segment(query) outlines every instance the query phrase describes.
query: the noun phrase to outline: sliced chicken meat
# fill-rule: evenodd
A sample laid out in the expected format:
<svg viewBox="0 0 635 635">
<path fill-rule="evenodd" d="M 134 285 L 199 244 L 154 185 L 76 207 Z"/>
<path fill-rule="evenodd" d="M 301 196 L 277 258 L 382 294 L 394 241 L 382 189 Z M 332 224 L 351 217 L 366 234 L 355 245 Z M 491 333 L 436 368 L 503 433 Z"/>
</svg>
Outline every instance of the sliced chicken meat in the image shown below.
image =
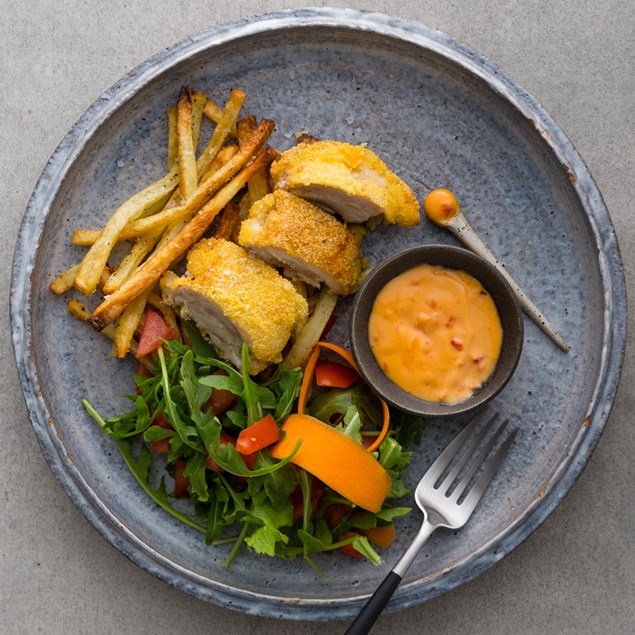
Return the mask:
<svg viewBox="0 0 635 635">
<path fill-rule="evenodd" d="M 335 141 L 325 140 L 302 143 L 282 153 L 281 157 L 271 165 L 271 175 L 275 188 L 291 192 L 319 206 L 328 212 L 339 214 L 345 221 L 358 223 L 383 213 L 386 222 L 407 226 L 415 226 L 420 220 L 419 205 L 413 192 L 374 152 L 364 146 Z"/>
<path fill-rule="evenodd" d="M 316 206 L 288 192 L 277 190 L 256 202 L 249 211 L 249 218 L 243 221 L 238 240 L 241 245 L 270 264 L 284 268 L 284 274 L 291 279 L 298 279 L 317 287 L 324 283 L 335 294 L 344 295 L 350 293 L 354 288 L 361 272 L 361 256 L 357 241 L 346 225 Z"/>
<path fill-rule="evenodd" d="M 250 373 L 257 373 L 272 363 L 279 363 L 282 359 L 282 352 L 296 326 L 305 322 L 308 316 L 307 302 L 295 289 L 293 285 L 269 265 L 232 242 L 213 238 L 200 241 L 188 254 L 187 273 L 181 277 L 169 271 L 160 280 L 164 299 L 171 306 L 179 307 L 181 318 L 193 320 L 206 337 L 223 357 L 240 368 L 242 343 L 247 343 L 251 358 Z"/>
</svg>

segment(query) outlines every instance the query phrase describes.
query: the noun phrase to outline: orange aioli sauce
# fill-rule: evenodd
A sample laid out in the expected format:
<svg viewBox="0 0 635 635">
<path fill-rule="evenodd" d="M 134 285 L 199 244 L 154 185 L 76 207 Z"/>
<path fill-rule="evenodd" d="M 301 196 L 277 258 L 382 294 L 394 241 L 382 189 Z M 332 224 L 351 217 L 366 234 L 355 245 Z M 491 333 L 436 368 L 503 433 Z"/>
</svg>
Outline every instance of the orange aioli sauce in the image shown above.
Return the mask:
<svg viewBox="0 0 635 635">
<path fill-rule="evenodd" d="M 405 391 L 423 400 L 453 404 L 464 400 L 486 381 L 493 371 L 500 354 L 503 336 L 499 315 L 493 300 L 477 279 L 462 271 L 424 264 L 406 271 L 389 282 L 380 292 L 375 300 L 369 322 L 369 338 L 372 350 L 379 365 L 391 380 Z"/>
</svg>

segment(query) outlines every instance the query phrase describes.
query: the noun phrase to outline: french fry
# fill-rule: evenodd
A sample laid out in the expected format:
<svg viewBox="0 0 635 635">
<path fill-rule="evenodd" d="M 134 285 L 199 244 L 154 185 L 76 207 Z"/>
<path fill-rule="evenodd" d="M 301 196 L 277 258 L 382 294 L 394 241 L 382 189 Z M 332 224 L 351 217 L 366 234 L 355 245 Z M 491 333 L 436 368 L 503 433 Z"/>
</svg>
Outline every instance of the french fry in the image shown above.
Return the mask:
<svg viewBox="0 0 635 635">
<path fill-rule="evenodd" d="M 194 142 L 192 134 L 192 110 L 191 93 L 187 88 L 183 87 L 180 91 L 178 99 L 177 112 L 177 149 L 179 176 L 179 190 L 183 200 L 187 200 L 192 194 L 197 186 L 198 182 Z"/>
<path fill-rule="evenodd" d="M 265 149 L 260 152 L 249 165 L 244 168 L 228 183 L 179 231 L 177 235 L 161 248 L 156 250 L 140 268 L 115 292 L 106 298 L 92 315 L 89 321 L 94 328 L 101 330 L 119 316 L 126 306 L 160 278 L 162 274 L 196 242 L 202 237 L 218 214 L 246 184 L 253 174 L 271 162 L 276 156 L 275 150 Z"/>
<path fill-rule="evenodd" d="M 48 287 L 57 295 L 61 295 L 68 292 L 74 285 L 75 278 L 80 268 L 80 263 L 71 266 L 64 270 Z"/>
<path fill-rule="evenodd" d="M 237 229 L 240 225 L 240 216 L 241 210 L 239 206 L 232 202 L 230 202 L 225 207 L 220 215 L 219 224 L 214 233 L 214 237 L 218 239 L 233 240 L 237 235 Z"/>
<path fill-rule="evenodd" d="M 114 341 L 116 358 L 124 358 L 128 352 L 135 333 L 143 317 L 148 297 L 153 289 L 148 289 L 130 303 L 121 314 L 115 328 L 115 334 Z"/>
<path fill-rule="evenodd" d="M 78 263 L 69 267 L 60 274 L 48 287 L 57 295 L 61 295 L 69 291 L 73 288 L 76 275 L 79 270 L 81 263 Z M 106 266 L 101 274 L 98 287 L 99 286 L 101 290 L 111 273 L 110 267 Z"/>
<path fill-rule="evenodd" d="M 189 216 L 197 212 L 224 183 L 230 179 L 244 167 L 255 153 L 261 148 L 269 137 L 274 127 L 274 123 L 269 120 L 263 120 L 247 142 L 239 149 L 237 153 L 197 188 L 187 201 L 181 206 L 161 212 L 152 216 L 143 218 L 130 224 L 127 228 L 122 231 L 122 237 L 128 238 L 142 235 L 158 227 L 165 226 L 172 222 Z"/>
<path fill-rule="evenodd" d="M 195 153 L 199 142 L 200 131 L 204 108 L 207 102 L 207 97 L 204 93 L 193 91 L 191 93 L 192 111 L 192 131 L 193 145 Z"/>
<path fill-rule="evenodd" d="M 203 110 L 203 114 L 211 121 L 216 124 L 218 124 L 222 117 L 224 110 L 217 105 L 213 100 L 207 100 Z M 236 137 L 236 126 L 235 124 L 231 126 L 230 134 L 232 137 Z"/>
<path fill-rule="evenodd" d="M 89 230 L 79 229 L 77 230 L 73 230 L 72 235 L 71 241 L 73 245 L 80 246 L 90 246 L 94 244 L 101 234 L 101 230 Z M 79 272 L 79 265 L 78 270 Z"/>
<path fill-rule="evenodd" d="M 214 123 L 217 124 L 219 123 L 223 114 L 223 108 L 220 107 L 211 99 L 207 101 L 203 110 L 203 114 Z"/>
<path fill-rule="evenodd" d="M 200 182 L 201 184 L 206 181 L 226 163 L 238 152 L 238 146 L 234 144 L 223 146 L 223 148 L 218 153 L 207 172 L 201 177 Z"/>
<path fill-rule="evenodd" d="M 177 112 L 176 108 L 171 107 L 167 109 L 168 127 L 168 149 L 167 156 L 168 170 L 170 170 L 174 165 L 177 158 Z"/>
<path fill-rule="evenodd" d="M 226 105 L 222 115 L 206 148 L 197 161 L 197 171 L 199 178 L 206 173 L 214 159 L 231 133 L 243 104 L 246 97 L 244 92 L 234 89 Z"/>
<path fill-rule="evenodd" d="M 118 289 L 134 272 L 139 266 L 148 253 L 149 254 L 161 238 L 162 228 L 158 228 L 156 231 L 150 232 L 138 239 L 138 240 L 124 257 L 117 268 L 108 279 L 104 286 L 103 291 L 106 295 L 112 293 Z"/>
<path fill-rule="evenodd" d="M 275 124 L 269 120 L 263 120 L 247 142 L 225 163 L 205 181 L 201 184 L 183 205 L 164 210 L 156 214 L 142 218 L 129 224 L 119 234 L 119 239 L 124 240 L 138 237 L 160 228 L 164 228 L 171 223 L 190 217 L 200 209 L 221 186 L 247 164 L 251 158 L 264 144 L 273 130 Z M 85 239 L 89 230 L 82 230 Z"/>
<path fill-rule="evenodd" d="M 271 192 L 268 176 L 268 169 L 263 169 L 254 175 L 248 183 L 248 189 L 250 197 L 250 201 L 252 205 L 259 200 Z"/>
<path fill-rule="evenodd" d="M 74 317 L 90 326 L 88 321 L 91 315 L 90 310 L 74 298 L 68 303 L 67 308 L 68 312 Z M 115 326 L 110 324 L 100 332 L 113 342 L 114 342 L 115 334 Z M 147 356 L 145 357 L 137 358 L 137 361 L 149 370 L 153 370 L 154 362 Z M 133 339 L 130 344 L 130 352 L 135 356 L 138 349 L 138 342 Z"/>
<path fill-rule="evenodd" d="M 85 295 L 91 295 L 95 290 L 102 272 L 107 262 L 108 258 L 118 239 L 121 231 L 128 223 L 140 217 L 146 209 L 174 190 L 178 183 L 179 177 L 177 169 L 172 169 L 161 179 L 134 195 L 118 208 L 106 224 L 99 237 L 82 260 L 80 269 L 73 284 Z"/>
<path fill-rule="evenodd" d="M 282 363 L 283 367 L 290 369 L 304 366 L 317 342 L 319 341 L 328 321 L 334 310 L 339 297 L 329 292 L 327 288 L 323 286 L 312 314 L 286 356 Z"/>
<path fill-rule="evenodd" d="M 208 179 L 235 155 L 238 151 L 238 145 L 229 145 L 223 147 L 214 160 L 208 171 L 201 180 L 201 184 Z M 72 231 L 72 244 L 79 246 L 90 246 L 96 241 L 101 232 L 98 230 L 86 230 L 81 229 Z M 130 236 L 126 237 L 129 229 L 125 228 L 120 235 L 120 240 L 127 240 L 133 238 Z M 140 240 L 144 240 L 150 235 L 150 231 L 138 239 L 133 250 L 138 246 Z M 173 205 L 171 200 L 169 204 L 164 207 L 162 211 L 179 206 L 175 204 Z M 133 268 L 136 268 L 143 258 L 150 250 L 151 248 L 143 252 L 141 258 Z M 259 176 L 255 175 L 250 181 L 250 183 Z M 112 291 L 106 291 L 108 294 Z M 157 229 L 161 230 L 162 226 Z"/>
<path fill-rule="evenodd" d="M 236 135 L 239 146 L 246 142 L 250 137 L 258 125 L 256 117 L 253 115 L 249 115 L 236 122 Z"/>
<path fill-rule="evenodd" d="M 72 299 L 66 307 L 71 315 L 89 326 L 88 321 L 90 317 L 90 311 L 80 301 Z M 113 324 L 109 324 L 106 328 L 101 330 L 101 333 L 107 337 L 110 341 L 114 342 L 115 338 L 115 327 Z M 137 357 L 137 361 L 149 370 L 153 370 L 154 363 L 149 357 L 145 356 L 146 357 Z M 135 340 L 130 341 L 130 352 L 136 357 L 139 346 L 138 342 Z"/>
</svg>

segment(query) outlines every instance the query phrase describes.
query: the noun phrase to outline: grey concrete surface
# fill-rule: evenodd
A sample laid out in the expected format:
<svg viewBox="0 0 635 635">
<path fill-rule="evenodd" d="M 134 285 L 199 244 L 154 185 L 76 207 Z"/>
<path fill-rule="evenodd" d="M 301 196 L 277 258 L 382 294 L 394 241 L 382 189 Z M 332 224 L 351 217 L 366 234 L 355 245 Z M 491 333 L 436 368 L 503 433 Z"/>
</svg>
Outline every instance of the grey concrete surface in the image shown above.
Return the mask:
<svg viewBox="0 0 635 635">
<path fill-rule="evenodd" d="M 3 393 L 0 457 L 0 633 L 172 633 L 176 632 L 241 633 L 294 633 L 343 632 L 344 624 L 294 623 L 251 617 L 201 602 L 171 588 L 137 568 L 102 539 L 73 506 L 54 479 L 42 457 L 28 420 L 12 358 L 8 314 L 10 268 L 16 236 L 28 198 L 49 155 L 82 112 L 110 85 L 143 60 L 184 37 L 215 24 L 271 10 L 303 5 L 294 2 L 161 0 L 121 1 L 35 0 L 28 2 L 0 0 L 0 176 L 0 198 L 3 202 L 0 248 L 2 323 L 0 382 Z M 635 436 L 635 368 L 631 317 L 629 338 L 621 384 L 610 420 L 589 465 L 562 504 L 531 537 L 494 568 L 472 582 L 424 605 L 380 618 L 375 633 L 635 633 L 635 507 L 633 503 Z M 635 219 L 633 215 L 635 156 L 635 20 L 630 0 L 486 0 L 370 1 L 347 4 L 413 19 L 446 32 L 489 57 L 541 102 L 577 146 L 603 193 L 619 237 L 631 298 L 635 276 Z"/>
</svg>

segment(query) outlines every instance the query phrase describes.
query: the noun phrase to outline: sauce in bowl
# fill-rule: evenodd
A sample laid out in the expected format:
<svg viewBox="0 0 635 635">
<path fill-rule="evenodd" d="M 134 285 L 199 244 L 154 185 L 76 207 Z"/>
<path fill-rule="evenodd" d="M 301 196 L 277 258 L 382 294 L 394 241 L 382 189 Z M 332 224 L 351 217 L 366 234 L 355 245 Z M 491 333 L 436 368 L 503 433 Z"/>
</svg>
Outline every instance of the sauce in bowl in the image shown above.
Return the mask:
<svg viewBox="0 0 635 635">
<path fill-rule="evenodd" d="M 452 404 L 465 400 L 490 377 L 495 367 L 501 351 L 503 332 L 497 309 L 493 299 L 478 280 L 466 272 L 435 265 L 421 264 L 400 274 L 385 285 L 375 299 L 370 316 L 368 331 L 371 349 L 381 369 L 396 385 L 415 397 L 433 402 Z"/>
</svg>

